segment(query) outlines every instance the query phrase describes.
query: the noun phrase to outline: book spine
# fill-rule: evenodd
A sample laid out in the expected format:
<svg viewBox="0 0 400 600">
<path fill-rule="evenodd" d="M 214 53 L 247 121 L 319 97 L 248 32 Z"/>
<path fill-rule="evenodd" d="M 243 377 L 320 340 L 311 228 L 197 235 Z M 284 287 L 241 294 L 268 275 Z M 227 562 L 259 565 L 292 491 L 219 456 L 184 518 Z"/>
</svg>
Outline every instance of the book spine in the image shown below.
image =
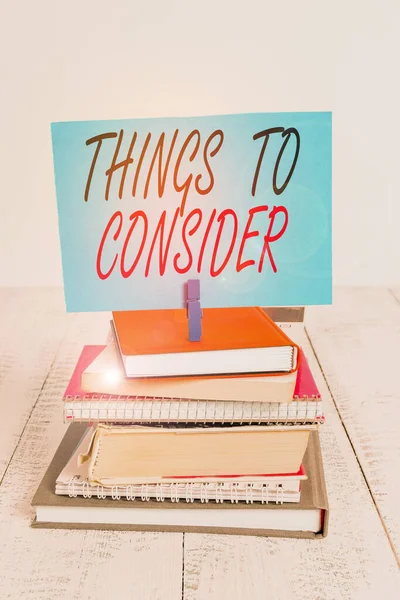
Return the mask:
<svg viewBox="0 0 400 600">
<path fill-rule="evenodd" d="M 253 402 L 239 403 L 235 402 L 191 401 L 184 399 L 136 398 L 102 397 L 92 398 L 81 397 L 69 398 L 64 398 L 64 422 L 77 421 L 123 423 L 152 423 L 215 424 L 269 424 L 273 425 L 286 424 L 314 424 L 323 423 L 324 419 L 321 403 L 315 399 L 296 401 L 289 404 Z"/>
<path fill-rule="evenodd" d="M 309 457 L 310 467 L 314 475 L 313 498 L 313 504 L 321 509 L 321 530 L 319 535 L 326 538 L 328 530 L 329 508 L 324 473 L 321 446 L 318 432 L 315 432 L 313 439 L 313 452 L 309 452 Z"/>
</svg>

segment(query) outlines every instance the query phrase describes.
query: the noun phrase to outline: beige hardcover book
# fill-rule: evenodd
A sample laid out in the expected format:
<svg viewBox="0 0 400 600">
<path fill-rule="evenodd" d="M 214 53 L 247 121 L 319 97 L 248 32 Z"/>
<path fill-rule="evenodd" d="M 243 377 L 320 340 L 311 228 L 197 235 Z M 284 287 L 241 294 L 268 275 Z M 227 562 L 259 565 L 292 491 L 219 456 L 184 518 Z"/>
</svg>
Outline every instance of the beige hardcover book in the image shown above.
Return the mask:
<svg viewBox="0 0 400 600">
<path fill-rule="evenodd" d="M 312 431 L 304 458 L 304 466 L 308 479 L 302 482 L 300 502 L 296 504 L 215 502 L 162 501 L 152 500 L 144 501 L 140 498 L 116 501 L 110 498 L 85 497 L 81 496 L 72 497 L 55 494 L 56 480 L 80 442 L 87 429 L 85 425 L 76 423 L 70 426 L 47 471 L 32 501 L 37 513 L 32 528 L 94 529 L 207 533 L 304 538 L 326 537 L 327 533 L 328 519 L 328 506 L 318 434 L 318 431 Z"/>
<path fill-rule="evenodd" d="M 289 324 L 298 323 L 303 324 L 304 322 L 305 307 L 267 307 L 263 306 L 262 308 L 267 315 L 275 322 L 279 324 Z"/>
<path fill-rule="evenodd" d="M 273 502 L 279 503 L 299 501 L 302 481 L 306 480 L 307 476 L 303 464 L 297 473 L 283 474 L 262 474 L 250 476 L 192 477 L 167 478 L 163 477 L 150 477 L 139 479 L 134 483 L 109 487 L 98 485 L 91 485 L 88 478 L 88 462 L 78 465 L 78 456 L 87 451 L 94 430 L 90 427 L 66 465 L 57 478 L 56 485 L 56 494 L 67 495 L 74 497 L 81 495 L 87 497 L 97 496 L 99 498 L 109 497 L 115 500 L 140 498 L 144 501 L 151 499 L 178 501 L 180 500 L 193 501 L 197 500 L 222 502 L 226 500 L 234 502 L 253 502 L 260 501 L 264 503 Z"/>
<path fill-rule="evenodd" d="M 294 426 L 290 427 L 268 426 L 193 428 L 153 428 L 137 426 L 120 426 L 99 424 L 95 429 L 87 453 L 80 455 L 80 463 L 88 461 L 88 479 L 90 483 L 107 486 L 136 483 L 140 478 L 168 477 L 236 475 L 253 475 L 262 473 L 275 474 L 296 473 L 300 468 L 307 445 L 310 431 L 317 426 Z"/>
<path fill-rule="evenodd" d="M 178 398 L 195 400 L 288 403 L 292 402 L 296 381 L 297 371 L 291 373 L 279 375 L 210 377 L 187 377 L 153 378 L 143 379 L 126 377 L 115 340 L 111 341 L 108 345 L 82 374 L 81 385 L 83 390 L 91 393 L 96 392 L 100 394 L 170 398 Z"/>
<path fill-rule="evenodd" d="M 304 342 L 305 312 L 305 307 L 262 307 L 268 316 L 296 343 L 301 346 Z"/>
</svg>

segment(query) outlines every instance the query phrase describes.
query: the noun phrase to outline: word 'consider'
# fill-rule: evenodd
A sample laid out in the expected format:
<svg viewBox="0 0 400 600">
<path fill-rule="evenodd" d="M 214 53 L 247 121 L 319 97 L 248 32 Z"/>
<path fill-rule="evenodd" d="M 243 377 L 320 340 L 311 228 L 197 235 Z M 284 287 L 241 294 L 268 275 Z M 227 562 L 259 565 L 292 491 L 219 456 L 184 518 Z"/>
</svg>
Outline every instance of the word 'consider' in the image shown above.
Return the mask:
<svg viewBox="0 0 400 600">
<path fill-rule="evenodd" d="M 250 259 L 244 260 L 246 241 L 260 235 L 259 230 L 251 228 L 253 219 L 259 213 L 269 214 L 257 261 L 257 269 L 260 274 L 263 268 L 265 255 L 267 253 L 273 272 L 277 271 L 271 248 L 271 244 L 281 238 L 287 228 L 288 220 L 288 212 L 284 206 L 275 206 L 269 211 L 268 205 L 250 208 L 245 226 L 240 228 L 238 216 L 233 209 L 226 209 L 218 214 L 215 208 L 207 220 L 203 218 L 203 211 L 199 208 L 195 208 L 182 220 L 179 216 L 179 206 L 175 210 L 172 222 L 167 233 L 167 211 L 163 211 L 158 221 L 153 235 L 149 234 L 149 225 L 146 213 L 139 209 L 130 215 L 128 224 L 120 211 L 115 212 L 107 224 L 98 249 L 96 265 L 98 277 L 105 280 L 114 272 L 118 262 L 122 277 L 128 278 L 141 264 L 146 278 L 149 274 L 153 257 L 158 242 L 158 267 L 160 276 L 164 275 L 169 260 L 172 260 L 173 269 L 180 274 L 187 273 L 195 264 L 198 274 L 202 271 L 205 252 L 207 247 L 211 247 L 211 257 L 208 268 L 212 278 L 220 275 L 227 266 L 236 250 L 236 271 L 239 272 L 248 267 L 256 265 L 256 260 Z M 229 248 L 223 252 L 224 256 L 220 256 L 220 242 L 225 228 L 229 228 L 230 233 Z M 191 246 L 190 240 L 198 231 L 202 243 Z M 135 258 L 131 257 L 130 243 L 135 231 Z M 106 265 L 102 255 L 107 246 L 107 256 L 112 255 L 111 264 Z M 181 246 L 181 251 L 169 254 L 177 245 Z M 281 221 L 279 228 L 275 224 L 276 219 Z M 193 246 L 197 248 L 196 257 Z M 138 239 L 140 243 L 136 250 Z M 129 262 L 126 254 L 130 255 Z"/>
</svg>

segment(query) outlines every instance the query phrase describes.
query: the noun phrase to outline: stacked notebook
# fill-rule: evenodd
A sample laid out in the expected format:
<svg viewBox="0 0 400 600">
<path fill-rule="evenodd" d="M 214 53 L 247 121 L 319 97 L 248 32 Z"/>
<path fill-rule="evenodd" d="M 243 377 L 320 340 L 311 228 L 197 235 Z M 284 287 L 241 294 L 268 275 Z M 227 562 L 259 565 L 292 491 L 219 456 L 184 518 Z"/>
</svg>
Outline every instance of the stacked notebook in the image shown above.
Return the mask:
<svg viewBox="0 0 400 600">
<path fill-rule="evenodd" d="M 63 399 L 64 419 L 71 424 L 34 498 L 37 527 L 91 527 L 167 531 L 197 531 L 301 537 L 326 536 L 328 509 L 317 428 L 324 422 L 321 398 L 303 352 L 261 308 L 244 308 L 203 309 L 202 341 L 189 342 L 186 310 L 163 310 L 114 312 L 111 326 L 111 340 L 106 346 L 84 346 Z"/>
</svg>

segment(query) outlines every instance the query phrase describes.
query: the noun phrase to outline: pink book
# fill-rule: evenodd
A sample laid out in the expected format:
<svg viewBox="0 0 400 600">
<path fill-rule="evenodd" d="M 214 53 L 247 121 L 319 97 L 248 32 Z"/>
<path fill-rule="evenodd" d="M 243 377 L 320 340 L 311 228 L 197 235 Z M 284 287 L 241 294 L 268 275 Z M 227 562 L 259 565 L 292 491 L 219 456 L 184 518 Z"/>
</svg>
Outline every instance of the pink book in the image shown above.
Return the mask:
<svg viewBox="0 0 400 600">
<path fill-rule="evenodd" d="M 105 348 L 105 345 L 85 345 L 82 350 L 64 395 L 64 400 L 71 397 L 75 397 L 98 398 L 100 394 L 89 393 L 83 390 L 81 386 L 81 379 L 83 373 Z"/>
<path fill-rule="evenodd" d="M 306 358 L 302 349 L 300 350 L 301 358 L 297 376 L 293 399 L 316 399 L 320 400 L 321 398 L 320 394 Z"/>
<path fill-rule="evenodd" d="M 73 373 L 64 395 L 64 400 L 73 397 L 85 397 L 85 399 L 99 399 L 100 397 L 104 399 L 113 398 L 129 398 L 129 396 L 114 395 L 88 392 L 82 389 L 81 384 L 82 374 L 100 354 L 104 350 L 106 346 L 102 345 L 88 345 L 84 346 Z M 296 400 L 310 400 L 319 401 L 321 397 L 312 374 L 306 358 L 302 350 L 300 350 L 301 356 L 293 398 Z"/>
</svg>

